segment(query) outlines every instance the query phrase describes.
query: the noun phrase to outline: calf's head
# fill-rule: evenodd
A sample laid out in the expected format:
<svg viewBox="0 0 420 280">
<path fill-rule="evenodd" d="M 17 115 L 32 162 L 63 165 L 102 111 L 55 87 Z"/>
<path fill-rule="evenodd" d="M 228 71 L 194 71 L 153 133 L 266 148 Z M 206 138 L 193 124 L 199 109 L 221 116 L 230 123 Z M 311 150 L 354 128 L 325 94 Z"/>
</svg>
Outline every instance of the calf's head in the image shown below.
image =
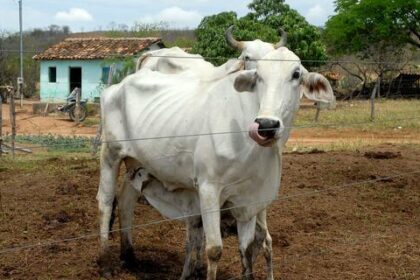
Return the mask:
<svg viewBox="0 0 420 280">
<path fill-rule="evenodd" d="M 284 143 L 287 140 L 294 117 L 299 107 L 299 101 L 302 94 L 314 100 L 328 103 L 334 100 L 333 92 L 327 79 L 320 74 L 309 72 L 302 66 L 299 58 L 291 51 L 285 47 L 279 47 L 265 55 L 262 60 L 257 62 L 256 69 L 243 71 L 235 78 L 234 85 L 235 89 L 240 92 L 250 92 L 258 95 L 259 103 L 259 111 L 254 122 L 250 124 L 249 133 L 250 137 L 261 146 L 272 146 L 279 140 Z"/>
</svg>

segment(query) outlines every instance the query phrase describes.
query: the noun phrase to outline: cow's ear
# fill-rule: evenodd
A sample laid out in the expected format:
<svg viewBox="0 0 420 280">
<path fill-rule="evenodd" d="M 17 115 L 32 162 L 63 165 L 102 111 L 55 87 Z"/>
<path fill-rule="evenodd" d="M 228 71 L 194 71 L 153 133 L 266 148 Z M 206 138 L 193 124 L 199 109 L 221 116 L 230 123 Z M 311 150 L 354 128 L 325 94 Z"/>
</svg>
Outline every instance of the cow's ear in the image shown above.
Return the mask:
<svg viewBox="0 0 420 280">
<path fill-rule="evenodd" d="M 248 71 L 244 71 L 235 78 L 234 85 L 235 89 L 239 92 L 243 92 L 245 91 L 249 92 L 253 90 L 255 86 L 258 76 L 255 70 L 246 70 Z"/>
<path fill-rule="evenodd" d="M 301 97 L 303 93 L 303 95 L 307 98 L 314 101 L 322 102 L 331 104 L 335 102 L 335 97 L 333 91 L 329 82 L 322 74 L 304 71 L 302 76 L 301 91 Z"/>
</svg>

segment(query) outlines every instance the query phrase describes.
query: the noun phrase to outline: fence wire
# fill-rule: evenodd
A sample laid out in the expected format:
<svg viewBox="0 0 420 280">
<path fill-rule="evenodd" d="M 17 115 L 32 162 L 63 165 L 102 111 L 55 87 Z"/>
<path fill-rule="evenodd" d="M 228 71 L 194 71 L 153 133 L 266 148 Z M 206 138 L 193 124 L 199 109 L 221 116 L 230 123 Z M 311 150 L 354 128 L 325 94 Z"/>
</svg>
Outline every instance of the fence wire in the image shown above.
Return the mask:
<svg viewBox="0 0 420 280">
<path fill-rule="evenodd" d="M 230 211 L 228 210 L 236 209 L 263 204 L 271 203 L 275 201 L 281 201 L 299 197 L 311 196 L 326 192 L 338 190 L 364 184 L 374 183 L 388 180 L 408 175 L 420 173 L 420 170 L 418 170 L 379 178 L 364 180 L 337 185 L 327 187 L 321 190 L 316 190 L 287 196 L 277 197 L 273 199 L 261 201 L 235 206 L 223 208 L 216 210 L 208 211 L 185 215 L 170 219 L 165 218 L 147 223 L 134 225 L 132 227 L 110 230 L 109 233 L 119 232 L 121 231 L 133 229 L 139 229 L 168 222 L 184 220 L 190 218 L 204 215 L 217 212 Z M 63 243 L 85 239 L 88 239 L 100 236 L 100 233 L 93 233 L 91 234 L 81 235 L 74 237 L 49 241 L 41 240 L 40 242 L 26 245 L 20 245 L 13 247 L 0 249 L 0 254 L 15 252 L 21 250 L 29 249 L 39 247 L 44 247 L 56 244 Z"/>
<path fill-rule="evenodd" d="M 404 61 L 357 61 L 357 62 L 349 60 L 339 60 L 305 59 L 266 59 L 262 58 L 258 59 L 252 58 L 247 61 L 268 61 L 279 62 L 283 61 L 294 62 L 303 62 L 325 64 L 329 63 L 342 64 L 351 64 L 374 65 L 401 65 L 407 63 Z M 229 60 L 244 60 L 243 58 L 220 56 L 200 56 L 193 54 L 191 56 L 187 55 L 183 56 L 171 55 L 162 55 L 152 54 L 147 57 L 164 58 L 179 59 L 202 60 L 222 60 L 220 61 Z M 17 49 L 1 49 L 0 53 L 18 53 L 21 51 Z M 128 56 L 120 53 L 112 53 L 108 55 L 115 58 L 126 57 Z M 35 54 L 44 52 L 45 50 L 34 51 L 28 50 L 24 50 L 23 53 L 28 53 Z M 144 54 L 148 54 L 145 52 L 137 56 Z"/>
<path fill-rule="evenodd" d="M 100 141 L 99 144 L 103 144 L 123 142 L 145 141 L 156 140 L 169 139 L 182 138 L 199 137 L 219 135 L 244 134 L 245 137 L 248 134 L 249 130 L 239 130 L 237 131 L 231 131 L 215 132 L 192 134 L 177 135 L 157 136 L 143 137 L 139 138 L 125 139 L 121 139 L 105 141 Z M 289 127 L 283 127 L 286 128 L 294 129 L 315 128 L 320 127 L 320 128 L 343 127 L 349 127 L 362 125 L 367 124 L 377 124 L 400 121 L 406 121 L 420 119 L 420 116 L 414 115 L 416 116 L 405 118 L 396 118 L 384 120 L 376 121 L 369 121 L 346 123 L 321 123 L 302 125 L 296 125 Z M 63 147 L 82 148 L 89 148 L 89 146 L 79 146 L 84 143 L 78 143 L 77 147 L 75 147 L 75 143 L 56 143 L 58 144 L 40 145 L 36 145 L 24 148 L 31 149 L 54 148 Z M 270 131 L 274 129 L 261 129 L 258 131 Z M 10 145 L 6 140 L 3 144 Z M 93 136 L 89 141 L 93 142 Z M 85 139 L 88 140 L 89 138 Z"/>
</svg>

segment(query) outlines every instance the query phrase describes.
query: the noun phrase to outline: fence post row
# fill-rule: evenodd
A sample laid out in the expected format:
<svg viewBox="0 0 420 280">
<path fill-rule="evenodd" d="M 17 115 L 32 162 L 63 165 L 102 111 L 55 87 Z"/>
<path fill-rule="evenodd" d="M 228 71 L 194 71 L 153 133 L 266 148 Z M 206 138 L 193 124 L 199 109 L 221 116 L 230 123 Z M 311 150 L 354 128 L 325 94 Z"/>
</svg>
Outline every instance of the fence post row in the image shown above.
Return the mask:
<svg viewBox="0 0 420 280">
<path fill-rule="evenodd" d="M 79 124 L 80 122 L 80 98 L 81 92 L 79 88 L 75 88 L 76 94 L 76 99 L 75 116 L 75 120 L 76 124 Z"/>
<path fill-rule="evenodd" d="M 378 77 L 378 80 L 376 82 L 371 94 L 370 99 L 371 110 L 370 119 L 372 122 L 375 118 L 375 96 L 378 90 L 378 86 L 380 85 L 380 80 Z"/>
<path fill-rule="evenodd" d="M 1 92 L 0 95 L 0 158 L 1 156 L 3 151 L 2 144 L 3 139 L 2 136 L 2 120 L 3 122 L 2 113 L 2 106 L 3 102 Z"/>
<path fill-rule="evenodd" d="M 15 102 L 14 97 L 15 99 L 15 94 L 13 91 L 11 95 L 10 93 L 10 118 L 12 133 L 11 137 L 12 151 L 13 159 L 15 156 L 15 147 L 16 129 L 16 119 Z"/>
</svg>

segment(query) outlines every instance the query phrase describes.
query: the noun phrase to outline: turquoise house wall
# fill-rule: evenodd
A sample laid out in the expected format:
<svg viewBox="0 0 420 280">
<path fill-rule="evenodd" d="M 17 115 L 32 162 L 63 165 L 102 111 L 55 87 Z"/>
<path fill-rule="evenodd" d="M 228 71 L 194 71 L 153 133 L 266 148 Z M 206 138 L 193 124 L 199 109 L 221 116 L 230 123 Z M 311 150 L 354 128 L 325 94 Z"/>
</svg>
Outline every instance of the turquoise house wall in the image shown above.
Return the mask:
<svg viewBox="0 0 420 280">
<path fill-rule="evenodd" d="M 93 101 L 95 97 L 99 97 L 104 86 L 101 82 L 102 74 L 102 68 L 111 65 L 103 60 L 44 60 L 40 62 L 40 95 L 41 101 L 50 102 L 64 102 L 70 91 L 69 74 L 70 76 L 70 67 L 81 67 L 82 71 L 82 99 L 88 99 L 89 101 Z M 49 81 L 49 67 L 56 67 L 56 83 L 50 83 Z"/>
</svg>

